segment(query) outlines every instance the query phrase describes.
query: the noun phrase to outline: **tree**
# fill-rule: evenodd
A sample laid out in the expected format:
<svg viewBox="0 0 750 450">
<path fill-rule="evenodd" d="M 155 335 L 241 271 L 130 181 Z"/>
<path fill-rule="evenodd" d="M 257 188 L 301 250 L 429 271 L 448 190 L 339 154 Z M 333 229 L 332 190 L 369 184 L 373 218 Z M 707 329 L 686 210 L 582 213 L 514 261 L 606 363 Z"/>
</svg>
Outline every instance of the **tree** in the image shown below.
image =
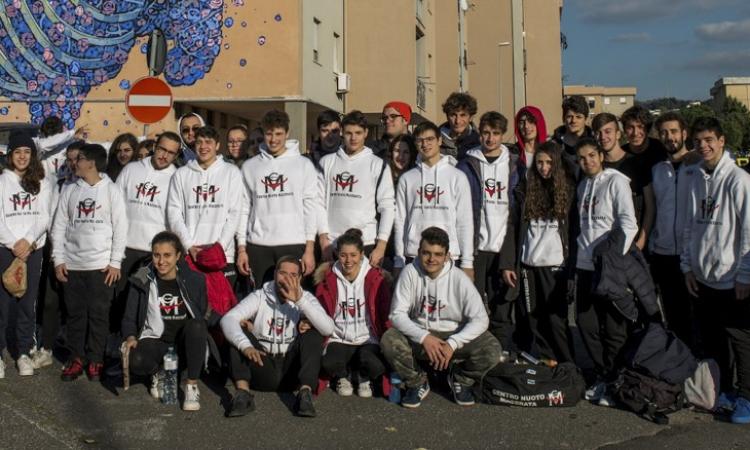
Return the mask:
<svg viewBox="0 0 750 450">
<path fill-rule="evenodd" d="M 715 107 L 706 102 L 699 105 L 689 106 L 682 108 L 680 112 L 691 127 L 696 119 L 700 117 L 715 117 L 719 119 L 725 134 L 726 147 L 734 152 L 738 155 L 744 155 L 750 148 L 750 110 L 738 100 L 732 97 L 728 97 L 721 109 L 717 111 Z"/>
</svg>

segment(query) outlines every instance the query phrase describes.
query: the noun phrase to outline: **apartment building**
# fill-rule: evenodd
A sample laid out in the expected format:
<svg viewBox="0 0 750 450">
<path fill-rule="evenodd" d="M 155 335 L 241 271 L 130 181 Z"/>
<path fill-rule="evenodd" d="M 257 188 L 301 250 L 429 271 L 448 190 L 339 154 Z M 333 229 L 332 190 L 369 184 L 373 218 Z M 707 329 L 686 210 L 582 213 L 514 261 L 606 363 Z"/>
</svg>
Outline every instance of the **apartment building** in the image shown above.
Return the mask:
<svg viewBox="0 0 750 450">
<path fill-rule="evenodd" d="M 634 105 L 637 92 L 637 88 L 633 87 L 612 87 L 579 85 L 569 85 L 564 87 L 564 93 L 565 97 L 576 95 L 585 97 L 589 105 L 590 110 L 589 114 L 590 118 L 599 113 L 606 112 L 613 114 L 618 117 L 626 110 Z"/>
</svg>

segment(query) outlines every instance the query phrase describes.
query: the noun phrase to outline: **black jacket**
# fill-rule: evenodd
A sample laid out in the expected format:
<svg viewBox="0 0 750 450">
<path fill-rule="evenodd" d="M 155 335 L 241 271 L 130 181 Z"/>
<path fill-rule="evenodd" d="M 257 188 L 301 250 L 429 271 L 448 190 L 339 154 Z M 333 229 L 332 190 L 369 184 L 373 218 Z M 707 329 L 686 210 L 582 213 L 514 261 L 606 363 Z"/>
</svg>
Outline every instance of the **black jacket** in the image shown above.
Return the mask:
<svg viewBox="0 0 750 450">
<path fill-rule="evenodd" d="M 139 269 L 129 279 L 130 284 L 125 313 L 121 325 L 123 339 L 131 336 L 138 337 L 141 333 L 146 322 L 151 283 L 155 282 L 155 274 L 152 266 L 148 265 Z M 204 275 L 191 270 L 186 264 L 180 262 L 178 265 L 177 280 L 180 292 L 188 306 L 188 310 L 197 318 L 207 319 L 208 309 L 207 291 Z"/>
<path fill-rule="evenodd" d="M 507 226 L 506 233 L 501 250 L 499 264 L 501 270 L 513 270 L 518 274 L 520 270 L 522 245 L 528 230 L 529 222 L 523 218 L 527 185 L 527 181 L 524 176 L 513 192 L 514 199 L 512 206 L 510 219 Z M 572 232 L 571 225 L 575 223 L 576 203 L 572 197 L 567 218 L 559 222 L 558 230 L 563 246 L 564 268 L 569 279 L 573 278 L 575 271 L 575 258 L 570 257 L 576 248 L 575 243 L 577 235 Z M 516 298 L 519 293 L 519 282 L 515 288 L 509 288 L 505 298 L 509 300 Z"/>
<path fill-rule="evenodd" d="M 635 322 L 639 317 L 639 303 L 648 317 L 656 315 L 660 312 L 654 283 L 651 277 L 648 265 L 640 250 L 633 243 L 626 255 L 621 255 L 625 240 L 625 235 L 621 228 L 614 228 L 605 240 L 595 246 L 593 254 L 595 270 L 592 290 L 596 295 L 613 302 L 614 306 L 630 321 Z"/>
<path fill-rule="evenodd" d="M 441 152 L 443 154 L 452 156 L 460 161 L 466 157 L 466 153 L 470 150 L 480 146 L 481 142 L 479 133 L 473 123 L 470 123 L 467 129 L 464 133 L 458 136 L 454 139 L 450 137 L 450 127 L 447 121 L 440 126 L 441 135 L 442 139 Z"/>
</svg>

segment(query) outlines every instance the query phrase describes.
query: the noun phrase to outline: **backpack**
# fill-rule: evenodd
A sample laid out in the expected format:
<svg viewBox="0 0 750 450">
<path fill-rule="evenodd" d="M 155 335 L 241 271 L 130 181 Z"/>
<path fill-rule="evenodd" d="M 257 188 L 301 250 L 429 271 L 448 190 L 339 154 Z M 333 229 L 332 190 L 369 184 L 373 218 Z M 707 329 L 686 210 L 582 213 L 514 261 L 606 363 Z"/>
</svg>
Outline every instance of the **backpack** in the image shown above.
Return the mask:
<svg viewBox="0 0 750 450">
<path fill-rule="evenodd" d="M 672 384 L 649 375 L 627 368 L 621 370 L 617 381 L 613 385 L 614 398 L 622 406 L 655 423 L 665 425 L 669 423 L 669 418 L 665 415 L 681 409 L 684 403 L 684 396 L 681 384 Z"/>
<path fill-rule="evenodd" d="M 475 397 L 487 404 L 529 407 L 571 407 L 576 405 L 580 399 L 585 389 L 585 383 L 580 371 L 572 362 L 561 363 L 553 368 L 542 365 L 532 365 L 501 362 L 488 372 L 475 387 Z"/>
</svg>

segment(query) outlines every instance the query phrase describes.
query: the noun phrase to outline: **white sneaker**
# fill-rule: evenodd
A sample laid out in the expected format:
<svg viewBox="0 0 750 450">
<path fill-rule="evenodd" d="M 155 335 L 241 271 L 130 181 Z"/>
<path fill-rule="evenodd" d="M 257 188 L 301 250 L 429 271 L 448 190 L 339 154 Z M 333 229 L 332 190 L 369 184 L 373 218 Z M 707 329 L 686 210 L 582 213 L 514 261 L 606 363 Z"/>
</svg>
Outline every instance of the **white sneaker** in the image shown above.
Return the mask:
<svg viewBox="0 0 750 450">
<path fill-rule="evenodd" d="M 337 394 L 344 397 L 353 396 L 353 387 L 351 383 L 348 378 L 344 377 L 338 379 L 336 389 Z"/>
<path fill-rule="evenodd" d="M 52 351 L 41 348 L 34 352 L 31 358 L 34 369 L 40 369 L 52 365 L 53 363 Z"/>
<path fill-rule="evenodd" d="M 615 400 L 607 393 L 606 393 L 598 400 L 598 404 L 599 406 L 610 407 L 614 407 L 615 405 Z"/>
<path fill-rule="evenodd" d="M 18 371 L 20 376 L 34 376 L 34 368 L 33 363 L 31 359 L 28 355 L 24 354 L 17 359 L 16 363 Z"/>
<path fill-rule="evenodd" d="M 2 352 L 0 352 L 0 379 L 4 379 L 5 377 L 5 364 L 3 360 L 2 359 Z"/>
<path fill-rule="evenodd" d="M 150 395 L 155 399 L 159 400 L 162 396 L 164 387 L 164 372 L 160 369 L 156 374 L 152 375 L 151 386 L 149 390 Z"/>
<path fill-rule="evenodd" d="M 357 395 L 362 398 L 371 398 L 373 395 L 370 383 L 370 381 L 361 381 L 358 385 L 357 391 Z"/>
<path fill-rule="evenodd" d="M 593 402 L 597 402 L 605 395 L 606 391 L 606 384 L 602 381 L 598 381 L 590 386 L 585 392 L 584 396 L 586 400 Z"/>
<path fill-rule="evenodd" d="M 187 411 L 196 411 L 200 410 L 200 394 L 199 389 L 197 384 L 185 384 L 185 397 L 182 410 Z"/>
</svg>

